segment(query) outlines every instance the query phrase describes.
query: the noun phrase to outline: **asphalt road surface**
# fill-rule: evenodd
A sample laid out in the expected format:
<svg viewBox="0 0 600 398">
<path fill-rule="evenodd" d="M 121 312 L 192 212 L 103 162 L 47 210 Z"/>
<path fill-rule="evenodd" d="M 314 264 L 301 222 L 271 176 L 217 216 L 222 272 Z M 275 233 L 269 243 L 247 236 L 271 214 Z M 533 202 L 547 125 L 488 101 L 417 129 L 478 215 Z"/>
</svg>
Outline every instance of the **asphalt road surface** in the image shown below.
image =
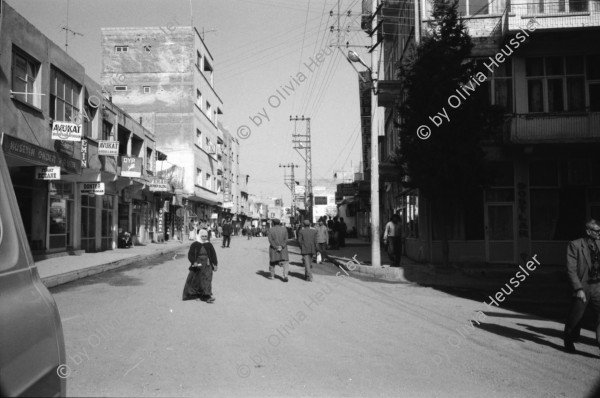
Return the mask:
<svg viewBox="0 0 600 398">
<path fill-rule="evenodd" d="M 589 397 L 599 375 L 600 361 L 592 332 L 583 330 L 577 355 L 562 352 L 561 323 L 482 304 L 410 283 L 400 283 L 348 276 L 330 264 L 314 265 L 314 283 L 304 282 L 297 248 L 291 247 L 291 275 L 289 283 L 268 279 L 268 239 L 233 237 L 230 248 L 221 249 L 219 240 L 213 240 L 219 260 L 219 269 L 213 280 L 214 304 L 180 300 L 188 266 L 186 244 L 180 254 L 133 265 L 51 289 L 58 304 L 64 327 L 68 358 L 68 396 L 74 396 L 263 397 L 267 396 L 422 397 Z"/>
</svg>

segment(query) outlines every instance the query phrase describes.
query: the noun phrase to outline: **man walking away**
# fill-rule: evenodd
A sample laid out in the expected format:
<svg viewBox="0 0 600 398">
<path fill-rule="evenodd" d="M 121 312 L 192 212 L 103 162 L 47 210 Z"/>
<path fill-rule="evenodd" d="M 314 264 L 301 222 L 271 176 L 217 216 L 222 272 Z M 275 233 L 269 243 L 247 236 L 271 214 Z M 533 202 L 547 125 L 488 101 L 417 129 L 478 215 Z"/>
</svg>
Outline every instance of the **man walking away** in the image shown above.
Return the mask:
<svg viewBox="0 0 600 398">
<path fill-rule="evenodd" d="M 586 308 L 589 302 L 596 313 L 596 340 L 600 348 L 600 227 L 595 220 L 591 219 L 586 224 L 586 237 L 581 238 L 570 242 L 567 251 L 567 271 L 570 283 L 573 290 L 573 300 L 571 310 L 565 325 L 564 336 L 564 342 L 565 350 L 572 353 L 576 351 L 574 344 L 578 339 L 580 328 L 579 324 L 585 312 Z"/>
<path fill-rule="evenodd" d="M 399 223 L 400 218 L 397 214 L 393 214 L 391 221 L 386 224 L 384 235 L 384 243 L 387 248 L 387 252 L 393 267 L 399 267 L 401 260 L 402 244 L 401 227 Z"/>
<path fill-rule="evenodd" d="M 223 226 L 223 242 L 222 246 L 223 248 L 227 247 L 227 249 L 230 245 L 231 236 L 232 232 L 232 227 L 231 223 L 228 219 Z"/>
<path fill-rule="evenodd" d="M 312 261 L 313 257 L 316 253 L 317 249 L 317 230 L 310 227 L 310 220 L 304 220 L 304 228 L 299 231 L 299 242 L 305 268 L 305 281 L 312 281 Z"/>
<path fill-rule="evenodd" d="M 324 257 L 325 251 L 327 247 L 329 239 L 328 230 L 324 223 L 323 217 L 318 222 L 318 226 L 316 227 L 317 235 L 317 252 L 320 253 L 322 259 Z"/>
<path fill-rule="evenodd" d="M 275 275 L 275 266 L 278 265 L 283 267 L 283 282 L 288 282 L 289 260 L 287 246 L 287 240 L 288 234 L 286 228 L 280 225 L 280 219 L 273 219 L 273 227 L 270 228 L 268 232 L 269 250 L 269 258 L 270 262 L 269 267 L 270 275 L 269 279 L 274 279 Z"/>
</svg>

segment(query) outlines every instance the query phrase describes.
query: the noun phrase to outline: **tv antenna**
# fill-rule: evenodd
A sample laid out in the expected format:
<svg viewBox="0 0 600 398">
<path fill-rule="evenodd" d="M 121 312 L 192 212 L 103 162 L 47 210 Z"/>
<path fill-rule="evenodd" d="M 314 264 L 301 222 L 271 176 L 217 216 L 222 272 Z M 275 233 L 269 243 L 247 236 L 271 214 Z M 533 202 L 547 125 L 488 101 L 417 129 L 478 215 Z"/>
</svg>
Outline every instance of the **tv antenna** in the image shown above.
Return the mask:
<svg viewBox="0 0 600 398">
<path fill-rule="evenodd" d="M 62 26 L 61 29 L 65 31 L 65 52 L 68 52 L 68 42 L 69 34 L 71 34 L 74 36 L 84 36 L 84 35 L 78 32 L 74 31 L 69 28 L 69 0 L 67 0 L 66 22 L 66 26 Z"/>
<path fill-rule="evenodd" d="M 206 33 L 217 32 L 217 29 L 211 29 L 205 30 L 203 26 L 202 31 L 201 37 L 204 41 L 204 37 Z"/>
</svg>

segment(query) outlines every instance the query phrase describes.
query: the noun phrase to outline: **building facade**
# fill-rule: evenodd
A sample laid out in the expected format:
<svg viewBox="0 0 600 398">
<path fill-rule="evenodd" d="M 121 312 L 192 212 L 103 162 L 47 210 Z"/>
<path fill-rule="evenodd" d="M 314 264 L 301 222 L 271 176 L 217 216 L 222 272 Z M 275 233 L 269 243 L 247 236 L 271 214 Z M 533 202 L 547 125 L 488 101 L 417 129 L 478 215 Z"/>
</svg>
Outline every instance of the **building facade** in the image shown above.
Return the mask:
<svg viewBox="0 0 600 398">
<path fill-rule="evenodd" d="M 156 27 L 126 28 L 102 28 L 103 69 L 102 80 L 107 87 L 114 103 L 122 107 L 135 117 L 139 117 L 150 130 L 156 133 L 156 142 L 168 157 L 169 167 L 176 166 L 181 172 L 181 187 L 177 191 L 177 199 L 186 203 L 185 226 L 194 218 L 216 222 L 236 208 L 227 197 L 233 194 L 235 181 L 229 173 L 235 169 L 233 148 L 238 142 L 219 124 L 223 110 L 223 103 L 216 90 L 214 83 L 214 59 L 197 30 L 192 27 L 168 27 L 163 28 Z"/>
<path fill-rule="evenodd" d="M 119 233 L 130 232 L 137 243 L 157 239 L 158 211 L 164 204 L 148 189 L 156 168 L 156 159 L 164 157 L 157 149 L 154 133 L 105 98 L 101 86 L 86 75 L 84 67 L 71 57 L 7 4 L 3 3 L 0 18 L 0 90 L 7 95 L 0 96 L 0 124 L 2 147 L 6 155 L 30 246 L 36 255 L 77 250 L 92 252 L 113 249 L 116 245 Z"/>
<path fill-rule="evenodd" d="M 485 100 L 503 110 L 505 118 L 480 142 L 486 154 L 486 164 L 495 177 L 480 193 L 451 213 L 450 262 L 518 263 L 537 253 L 548 264 L 564 264 L 566 242 L 581 236 L 586 218 L 600 218 L 600 175 L 596 153 L 600 147 L 600 49 L 595 44 L 600 38 L 600 1 L 484 1 L 460 0 L 459 9 L 475 45 L 471 56 L 486 70 L 485 80 L 477 90 Z M 401 118 L 396 109 L 401 97 L 392 70 L 404 60 L 426 32 L 431 14 L 431 3 L 427 1 L 382 1 L 381 15 L 383 29 L 390 29 L 385 46 L 385 81 L 379 91 L 380 105 L 386 107 L 386 122 Z M 403 189 L 401 181 L 394 177 L 387 212 L 400 212 L 403 217 L 406 239 L 405 252 L 412 259 L 439 262 L 442 256 L 440 226 L 432 203 L 415 191 Z M 381 157 L 383 163 L 399 144 L 393 123 L 387 123 Z"/>
</svg>

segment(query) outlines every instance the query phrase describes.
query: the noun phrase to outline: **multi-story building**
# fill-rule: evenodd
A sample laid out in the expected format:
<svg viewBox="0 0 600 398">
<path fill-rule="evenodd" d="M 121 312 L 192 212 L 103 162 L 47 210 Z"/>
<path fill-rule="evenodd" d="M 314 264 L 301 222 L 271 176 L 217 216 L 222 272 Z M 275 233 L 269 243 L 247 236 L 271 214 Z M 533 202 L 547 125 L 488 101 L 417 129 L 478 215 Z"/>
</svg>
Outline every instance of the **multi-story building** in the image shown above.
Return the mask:
<svg viewBox="0 0 600 398">
<path fill-rule="evenodd" d="M 49 39 L 6 3 L 0 2 L 0 72 L 4 78 L 0 79 L 0 114 L 1 145 L 6 155 L 30 246 L 36 255 L 74 250 L 99 251 L 114 248 L 119 232 L 132 232 L 134 240 L 145 241 L 156 239 L 163 225 L 158 218 L 164 202 L 147 189 L 154 175 L 156 159 L 166 158 L 156 149 L 155 134 L 103 96 L 101 86 L 86 75 L 85 68 Z"/>
<path fill-rule="evenodd" d="M 485 80 L 478 89 L 488 102 L 504 109 L 505 120 L 481 142 L 486 154 L 486 163 L 495 176 L 490 185 L 451 215 L 450 260 L 516 263 L 537 253 L 547 264 L 564 262 L 566 241 L 579 237 L 587 217 L 600 218 L 600 162 L 597 155 L 600 139 L 600 48 L 596 44 L 600 38 L 600 4 L 597 0 L 537 1 L 459 0 L 459 9 L 475 45 L 472 55 L 486 71 Z M 430 1 L 384 1 L 380 11 L 385 36 L 385 81 L 379 89 L 379 105 L 386 106 L 388 119 L 401 118 L 396 109 L 400 97 L 393 70 L 406 58 L 428 28 L 427 22 L 431 17 Z M 409 257 L 437 262 L 441 260 L 441 226 L 430 202 L 416 191 L 406 192 L 399 185 L 394 194 L 404 219 L 407 236 L 405 250 Z M 399 145 L 391 123 L 382 139 L 382 161 Z"/>
<path fill-rule="evenodd" d="M 219 120 L 223 112 L 223 104 L 214 85 L 214 60 L 198 31 L 192 27 L 150 27 L 102 28 L 103 71 L 102 80 L 110 94 L 114 103 L 122 107 L 135 117 L 139 117 L 150 130 L 156 133 L 156 144 L 167 154 L 170 163 L 183 169 L 182 184 L 177 196 L 188 201 L 188 208 L 201 220 L 214 220 L 224 209 L 224 198 L 218 191 L 226 189 L 228 181 L 224 181 L 224 164 L 229 162 L 224 132 L 219 127 Z"/>
</svg>

